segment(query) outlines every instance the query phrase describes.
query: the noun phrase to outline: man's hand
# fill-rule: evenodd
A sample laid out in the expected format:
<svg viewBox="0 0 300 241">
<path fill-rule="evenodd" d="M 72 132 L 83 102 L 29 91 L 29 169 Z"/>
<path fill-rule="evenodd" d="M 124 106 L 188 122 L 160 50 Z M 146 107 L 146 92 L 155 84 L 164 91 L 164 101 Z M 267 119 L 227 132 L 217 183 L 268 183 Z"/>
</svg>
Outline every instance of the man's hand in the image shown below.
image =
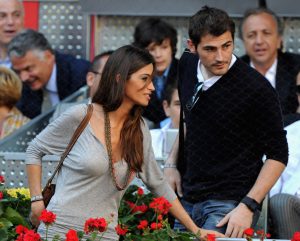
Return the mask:
<svg viewBox="0 0 300 241">
<path fill-rule="evenodd" d="M 178 196 L 181 197 L 182 197 L 181 179 L 180 173 L 179 172 L 177 168 L 164 168 L 164 175 L 169 184 L 176 193 L 177 191 Z"/>
<path fill-rule="evenodd" d="M 39 216 L 40 218 L 41 213 L 45 208 L 43 200 L 39 201 L 37 201 L 32 203 L 31 206 L 30 220 L 33 226 L 38 227 L 40 223 Z"/>
<path fill-rule="evenodd" d="M 227 223 L 227 227 L 225 235 L 226 237 L 235 238 L 241 238 L 243 237 L 243 233 L 245 229 L 251 227 L 252 222 L 253 218 L 253 214 L 248 208 L 245 204 L 241 203 L 238 206 L 229 213 L 215 226 L 220 227 L 221 227 Z"/>
</svg>

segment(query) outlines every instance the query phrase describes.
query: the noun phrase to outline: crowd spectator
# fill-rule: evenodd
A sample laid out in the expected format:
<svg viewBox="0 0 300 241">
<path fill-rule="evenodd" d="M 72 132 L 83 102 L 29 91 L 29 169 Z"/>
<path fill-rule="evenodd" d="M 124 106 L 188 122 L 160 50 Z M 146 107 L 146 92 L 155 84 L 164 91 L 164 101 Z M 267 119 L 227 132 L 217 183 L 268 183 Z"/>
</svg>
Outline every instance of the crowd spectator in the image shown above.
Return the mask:
<svg viewBox="0 0 300 241">
<path fill-rule="evenodd" d="M 134 33 L 134 42 L 133 44 L 141 48 L 148 49 L 150 53 L 154 58 L 156 66 L 153 82 L 155 87 L 155 92 L 152 94 L 150 102 L 142 115 L 152 122 L 154 127 L 159 127 L 159 123 L 166 118 L 162 105 L 165 88 L 168 85 L 172 83 L 176 80 L 177 74 L 178 61 L 175 56 L 177 50 L 176 46 L 177 42 L 177 32 L 174 27 L 159 18 L 147 18 L 139 23 L 136 27 Z"/>
<path fill-rule="evenodd" d="M 244 230 L 257 222 L 260 212 L 262 201 L 281 174 L 287 162 L 287 144 L 280 107 L 276 92 L 269 83 L 262 75 L 238 58 L 233 55 L 235 26 L 233 20 L 222 10 L 205 6 L 190 19 L 189 28 L 188 50 L 183 53 L 179 63 L 179 95 L 181 103 L 180 128 L 179 135 L 164 168 L 165 175 L 172 186 L 182 198 L 181 202 L 196 223 L 204 228 L 217 230 L 232 238 L 242 237 Z M 267 158 L 265 162 L 261 161 L 265 153 Z M 176 222 L 174 228 L 182 228 Z"/>
<path fill-rule="evenodd" d="M 7 46 L 14 36 L 16 36 L 18 32 L 20 32 L 23 27 L 24 17 L 24 13 L 23 4 L 21 0 L 0 0 L 0 66 L 4 66 L 8 68 L 11 68 L 11 62 L 7 54 Z"/>
<path fill-rule="evenodd" d="M 278 17 L 271 10 L 264 8 L 259 8 L 255 9 L 250 9 L 244 13 L 244 17 L 241 23 L 240 31 L 242 40 L 243 40 L 247 55 L 242 57 L 243 60 L 259 72 L 266 77 L 266 78 L 277 91 L 281 105 L 282 111 L 284 115 L 296 112 L 298 105 L 296 90 L 296 77 L 300 70 L 300 55 L 284 52 L 281 51 L 283 27 Z"/>
<path fill-rule="evenodd" d="M 12 133 L 30 120 L 22 114 L 15 106 L 21 96 L 22 87 L 22 83 L 18 76 L 10 69 L 6 68 L 7 67 L 0 66 L 0 139 L 4 138 Z"/>
<path fill-rule="evenodd" d="M 43 34 L 33 30 L 28 29 L 20 33 L 12 39 L 8 46 L 8 54 L 11 60 L 13 69 L 19 76 L 23 83 L 23 87 L 22 96 L 17 105 L 23 114 L 30 118 L 34 118 L 42 112 L 46 111 L 77 90 L 81 87 L 86 84 L 85 78 L 89 68 L 90 64 L 88 61 L 81 59 L 77 59 L 70 55 L 60 53 L 53 50 L 48 41 Z"/>
</svg>

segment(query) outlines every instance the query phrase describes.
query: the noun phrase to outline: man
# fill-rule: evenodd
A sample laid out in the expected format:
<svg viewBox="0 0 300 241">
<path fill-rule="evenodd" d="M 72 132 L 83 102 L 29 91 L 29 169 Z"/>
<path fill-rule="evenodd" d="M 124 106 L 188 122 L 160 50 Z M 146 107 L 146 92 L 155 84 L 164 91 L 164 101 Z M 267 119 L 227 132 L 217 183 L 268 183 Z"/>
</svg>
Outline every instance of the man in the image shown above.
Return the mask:
<svg viewBox="0 0 300 241">
<path fill-rule="evenodd" d="M 162 103 L 165 89 L 167 85 L 176 81 L 178 61 L 175 57 L 177 40 L 177 32 L 172 26 L 158 18 L 147 18 L 136 26 L 134 34 L 134 42 L 133 44 L 141 48 L 146 48 L 154 58 L 156 65 L 156 72 L 153 81 L 155 88 L 155 92 L 152 94 L 150 102 L 143 115 L 145 117 L 154 123 L 154 127 L 159 127 L 159 123 L 166 118 L 166 116 L 162 107 Z"/>
<path fill-rule="evenodd" d="M 86 76 L 86 83 L 89 88 L 89 97 L 88 99 L 84 99 L 81 103 L 83 102 L 86 103 L 90 102 L 92 97 L 95 93 L 97 90 L 102 74 L 104 67 L 109 57 L 113 52 L 114 51 L 107 51 L 95 56 L 95 57 L 90 67 Z M 62 103 L 58 105 L 57 106 L 53 115 L 50 121 L 54 120 L 58 117 L 65 111 L 72 106 L 79 103 L 77 102 L 73 102 L 71 103 Z"/>
<path fill-rule="evenodd" d="M 18 102 L 17 106 L 24 114 L 30 118 L 34 118 L 42 112 L 49 110 L 53 106 L 57 104 L 61 100 L 65 98 L 77 90 L 85 84 L 85 77 L 90 65 L 88 61 L 74 58 L 73 56 L 54 52 L 46 38 L 40 33 L 29 29 L 20 33 L 12 40 L 8 46 L 8 54 L 11 60 L 13 69 L 20 77 L 23 82 L 23 88 L 21 100 Z"/>
<path fill-rule="evenodd" d="M 296 91 L 296 77 L 300 69 L 300 56 L 295 54 L 288 53 L 284 53 L 280 50 L 282 43 L 282 33 L 283 31 L 279 19 L 271 10 L 263 8 L 259 8 L 257 9 L 251 9 L 246 12 L 240 28 L 241 37 L 244 42 L 245 49 L 248 55 L 242 57 L 242 59 L 259 72 L 266 77 L 266 78 L 277 91 L 281 105 L 282 111 L 284 115 L 296 112 L 298 105 Z"/>
<path fill-rule="evenodd" d="M 165 164 L 164 172 L 171 185 L 182 198 L 182 202 L 186 209 L 191 215 L 198 226 L 217 230 L 229 237 L 242 237 L 244 230 L 256 222 L 258 217 L 261 203 L 282 172 L 287 162 L 287 144 L 282 122 L 282 117 L 276 92 L 265 78 L 252 68 L 233 55 L 234 34 L 235 28 L 234 23 L 224 11 L 218 9 L 205 6 L 190 19 L 188 44 L 190 51 L 186 51 L 182 56 L 179 63 L 179 93 L 181 104 L 180 134 L 174 145 L 170 155 Z M 263 163 L 262 158 L 265 153 L 267 160 Z"/>
<path fill-rule="evenodd" d="M 12 40 L 12 38 L 16 36 L 18 32 L 20 32 L 23 27 L 24 13 L 22 1 L 16 0 L 0 0 L 0 65 L 9 68 L 11 68 L 11 63 L 7 55 L 7 47 L 8 43 Z"/>
</svg>

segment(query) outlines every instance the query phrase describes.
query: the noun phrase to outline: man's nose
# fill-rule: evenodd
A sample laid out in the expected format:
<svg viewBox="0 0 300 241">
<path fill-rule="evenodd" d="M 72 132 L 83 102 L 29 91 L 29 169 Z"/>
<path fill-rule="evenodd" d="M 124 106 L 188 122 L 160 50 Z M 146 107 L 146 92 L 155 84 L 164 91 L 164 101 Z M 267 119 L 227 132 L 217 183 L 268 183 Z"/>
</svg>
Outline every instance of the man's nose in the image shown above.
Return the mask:
<svg viewBox="0 0 300 241">
<path fill-rule="evenodd" d="M 258 33 L 256 36 L 255 41 L 258 45 L 259 44 L 263 42 L 263 38 L 262 34 Z"/>
<path fill-rule="evenodd" d="M 219 61 L 223 61 L 224 57 L 223 58 L 223 53 L 222 49 L 218 49 L 216 53 L 216 60 Z"/>
</svg>

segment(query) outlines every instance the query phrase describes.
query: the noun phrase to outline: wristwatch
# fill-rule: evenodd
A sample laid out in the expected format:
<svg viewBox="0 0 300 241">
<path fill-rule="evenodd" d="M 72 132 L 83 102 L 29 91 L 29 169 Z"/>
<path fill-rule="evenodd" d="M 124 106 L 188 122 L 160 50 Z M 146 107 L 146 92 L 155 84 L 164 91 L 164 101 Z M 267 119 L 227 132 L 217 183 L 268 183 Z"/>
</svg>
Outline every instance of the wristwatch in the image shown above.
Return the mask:
<svg viewBox="0 0 300 241">
<path fill-rule="evenodd" d="M 241 201 L 241 203 L 245 204 L 253 213 L 258 210 L 261 210 L 261 206 L 256 200 L 251 198 L 247 196 L 245 196 Z"/>
</svg>

